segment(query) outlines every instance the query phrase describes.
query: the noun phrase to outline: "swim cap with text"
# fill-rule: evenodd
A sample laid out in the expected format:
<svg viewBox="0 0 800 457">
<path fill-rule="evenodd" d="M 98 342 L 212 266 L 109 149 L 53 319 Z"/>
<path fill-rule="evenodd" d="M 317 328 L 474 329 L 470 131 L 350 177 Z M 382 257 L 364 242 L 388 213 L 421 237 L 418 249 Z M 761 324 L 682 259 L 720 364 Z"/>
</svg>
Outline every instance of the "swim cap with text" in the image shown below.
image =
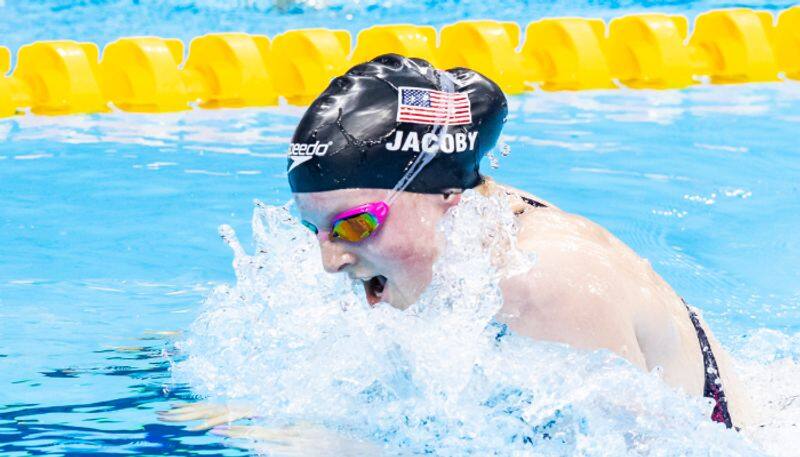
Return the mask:
<svg viewBox="0 0 800 457">
<path fill-rule="evenodd" d="M 443 75 L 424 60 L 407 58 L 394 54 L 387 54 L 352 68 L 344 75 L 333 80 L 327 88 L 310 106 L 299 123 L 288 149 L 288 176 L 291 189 L 296 193 L 353 188 L 393 189 L 419 154 L 436 153 L 434 157 L 407 187 L 407 191 L 422 193 L 440 193 L 453 188 L 466 189 L 474 187 L 482 181 L 479 171 L 480 160 L 496 143 L 507 114 L 507 103 L 501 89 L 489 79 L 469 69 L 457 68 L 446 71 L 453 82 L 442 81 Z"/>
</svg>

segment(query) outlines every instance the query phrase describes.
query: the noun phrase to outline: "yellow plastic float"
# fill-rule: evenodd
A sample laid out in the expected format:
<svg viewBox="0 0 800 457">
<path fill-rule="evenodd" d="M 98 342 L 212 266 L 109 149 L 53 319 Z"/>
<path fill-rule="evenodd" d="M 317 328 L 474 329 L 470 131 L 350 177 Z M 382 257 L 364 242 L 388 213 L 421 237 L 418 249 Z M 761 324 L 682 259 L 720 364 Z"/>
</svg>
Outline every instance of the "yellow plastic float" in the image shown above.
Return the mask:
<svg viewBox="0 0 800 457">
<path fill-rule="evenodd" d="M 800 79 L 800 6 L 796 6 L 782 12 L 778 18 L 775 34 L 775 40 L 776 56 L 778 60 L 780 70 L 784 72 L 787 77 L 793 79 Z"/>
<path fill-rule="evenodd" d="M 781 12 L 775 22 L 771 13 L 741 8 L 710 11 L 699 15 L 687 43 L 688 20 L 681 15 L 639 14 L 613 19 L 607 28 L 601 19 L 553 18 L 531 22 L 525 30 L 525 42 L 520 49 L 520 26 L 512 22 L 464 21 L 442 27 L 438 41 L 434 27 L 405 24 L 375 26 L 361 31 L 351 56 L 351 35 L 344 30 L 312 29 L 288 31 L 270 40 L 265 36 L 240 33 L 209 34 L 193 39 L 184 63 L 184 45 L 180 40 L 155 37 L 125 37 L 106 45 L 99 63 L 97 45 L 72 41 L 41 41 L 20 47 L 15 68 L 9 76 L 11 52 L 0 46 L 0 118 L 28 109 L 37 114 L 89 113 L 107 111 L 110 103 L 125 111 L 158 112 L 188 110 L 196 101 L 201 108 L 213 108 L 275 105 L 281 96 L 294 105 L 307 105 L 337 76 L 353 65 L 387 52 L 423 58 L 442 68 L 461 66 L 472 68 L 496 81 L 509 94 L 517 94 L 538 85 L 546 90 L 573 90 L 617 87 L 614 81 L 631 88 L 682 88 L 704 77 L 714 83 L 776 81 L 781 72 L 789 79 L 800 79 L 800 5 Z"/>
<path fill-rule="evenodd" d="M 269 39 L 265 36 L 240 33 L 219 33 L 206 35 L 193 39 L 190 45 L 188 58 L 183 69 L 182 76 L 188 93 L 200 101 L 200 106 L 204 108 L 214 108 L 276 105 L 279 100 L 267 68 L 267 61 L 269 53 Z"/>
<path fill-rule="evenodd" d="M 778 69 L 771 41 L 773 16 L 765 11 L 756 11 L 740 8 L 742 9 L 718 10 L 701 14 L 696 18 L 694 31 L 689 43 L 695 63 L 695 73 L 710 76 L 712 82 L 718 84 L 773 81 L 777 80 Z"/>
<path fill-rule="evenodd" d="M 98 50 L 94 43 L 82 43 L 65 41 L 44 41 L 22 46 L 18 53 L 18 60 L 10 81 L 15 93 L 12 97 L 16 99 L 19 107 L 29 106 L 32 113 L 50 115 L 100 112 L 108 110 L 106 99 L 102 96 L 97 76 L 97 60 Z"/>
<path fill-rule="evenodd" d="M 516 51 L 519 42 L 520 30 L 518 24 L 511 22 L 481 21 L 465 21 L 442 27 L 437 61 L 442 68 L 465 67 L 478 71 L 496 82 L 506 93 L 513 94 L 520 93 L 528 89 L 525 83 L 529 78 L 523 65 L 522 58 Z"/>
<path fill-rule="evenodd" d="M 360 31 L 357 37 L 357 42 L 351 58 L 352 63 L 356 64 L 370 60 L 377 56 L 388 53 L 395 53 L 409 57 L 415 57 L 425 59 L 435 66 L 438 66 L 436 55 L 436 29 L 430 26 L 404 25 L 388 25 L 374 26 Z"/>
<path fill-rule="evenodd" d="M 321 29 L 306 29 L 287 32 L 274 37 L 270 59 L 275 84 L 278 94 L 285 97 L 288 102 L 295 105 L 306 105 L 324 90 L 333 78 L 343 73 L 349 65 L 350 35 L 348 31 Z"/>
<path fill-rule="evenodd" d="M 7 117 L 15 114 L 17 106 L 14 99 L 15 92 L 12 86 L 11 80 L 6 76 L 10 69 L 10 61 L 11 55 L 9 49 L 5 47 L 0 47 L 0 117 Z"/>
<path fill-rule="evenodd" d="M 100 65 L 101 82 L 104 94 L 121 110 L 135 112 L 169 112 L 189 109 L 188 103 L 192 98 L 182 78 L 178 67 L 183 59 L 183 44 L 180 40 L 155 37 L 132 37 L 116 40 L 105 47 Z"/>
<path fill-rule="evenodd" d="M 624 85 L 633 88 L 642 88 L 665 89 L 686 87 L 694 83 L 691 62 L 688 48 L 684 44 L 687 34 L 688 21 L 685 17 L 678 15 L 654 14 L 639 14 L 614 19 L 610 22 L 607 46 L 608 59 L 612 75 Z"/>
<path fill-rule="evenodd" d="M 605 26 L 601 19 L 562 18 L 560 19 L 545 19 L 528 24 L 525 40 L 522 50 L 526 66 L 537 69 L 538 81 L 544 90 L 568 90 L 614 88 L 603 47 L 605 38 Z"/>
</svg>

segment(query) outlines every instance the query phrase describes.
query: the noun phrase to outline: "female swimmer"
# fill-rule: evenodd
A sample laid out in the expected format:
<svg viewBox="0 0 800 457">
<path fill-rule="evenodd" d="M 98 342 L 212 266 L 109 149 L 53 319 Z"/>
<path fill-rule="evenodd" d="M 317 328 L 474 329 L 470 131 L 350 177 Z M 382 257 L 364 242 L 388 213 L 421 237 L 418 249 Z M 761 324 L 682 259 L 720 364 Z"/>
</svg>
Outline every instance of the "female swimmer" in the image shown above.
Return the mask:
<svg viewBox="0 0 800 457">
<path fill-rule="evenodd" d="M 354 67 L 333 82 L 311 105 L 299 123 L 289 148 L 288 179 L 304 223 L 317 236 L 325 269 L 363 282 L 366 300 L 372 305 L 382 301 L 402 310 L 414 303 L 431 280 L 437 249 L 435 232 L 438 220 L 460 200 L 460 193 L 467 189 L 508 197 L 519 220 L 518 248 L 537 254 L 537 263 L 530 271 L 501 281 L 504 306 L 496 318 L 517 333 L 538 340 L 561 342 L 584 350 L 609 349 L 643 370 L 661 369 L 664 381 L 691 394 L 712 398 L 715 403 L 712 420 L 740 428 L 749 418 L 747 399 L 735 377 L 729 357 L 700 318 L 652 268 L 649 263 L 606 230 L 582 217 L 565 212 L 538 197 L 494 182 L 479 173 L 480 159 L 496 144 L 507 114 L 506 99 L 496 83 L 469 69 L 436 70 L 426 61 L 388 54 Z"/>
<path fill-rule="evenodd" d="M 425 61 L 388 54 L 355 67 L 334 81 L 311 105 L 299 123 L 288 150 L 288 180 L 305 225 L 317 235 L 325 270 L 346 275 L 363 283 L 366 300 L 372 305 L 382 301 L 403 310 L 414 303 L 432 279 L 432 266 L 437 254 L 436 225 L 449 208 L 459 204 L 461 192 L 467 189 L 508 198 L 519 223 L 517 247 L 535 254 L 537 262 L 529 272 L 505 279 L 500 283 L 504 304 L 496 319 L 518 334 L 539 340 L 562 342 L 583 350 L 609 349 L 643 370 L 659 369 L 665 382 L 690 394 L 709 397 L 715 402 L 712 420 L 737 428 L 752 422 L 748 400 L 736 379 L 729 357 L 700 318 L 648 264 L 617 238 L 587 219 L 563 211 L 536 196 L 496 183 L 479 173 L 480 159 L 495 146 L 508 110 L 503 92 L 486 77 L 468 69 L 437 70 Z M 293 428 L 273 429 L 243 425 L 214 429 L 216 434 L 282 442 L 282 451 L 305 455 L 379 455 L 381 450 L 369 443 L 345 439 L 320 428 L 302 424 Z M 253 407 L 195 403 L 162 413 L 162 421 L 203 420 L 196 429 L 209 428 L 256 414 Z"/>
</svg>

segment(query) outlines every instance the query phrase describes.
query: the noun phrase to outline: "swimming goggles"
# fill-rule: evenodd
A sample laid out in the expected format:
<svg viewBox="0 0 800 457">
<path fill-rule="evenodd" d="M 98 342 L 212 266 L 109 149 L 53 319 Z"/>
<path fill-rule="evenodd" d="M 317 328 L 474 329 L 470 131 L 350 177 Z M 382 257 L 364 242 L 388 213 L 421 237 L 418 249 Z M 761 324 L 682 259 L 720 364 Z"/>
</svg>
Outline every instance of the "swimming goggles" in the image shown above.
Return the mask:
<svg viewBox="0 0 800 457">
<path fill-rule="evenodd" d="M 443 144 L 443 139 L 447 129 L 446 125 L 435 125 L 433 131 L 439 138 L 437 145 L 433 151 L 420 153 L 414 160 L 407 171 L 390 192 L 385 200 L 363 204 L 340 213 L 332 218 L 330 237 L 336 239 L 341 239 L 353 243 L 357 243 L 366 239 L 375 234 L 384 223 L 388 216 L 390 207 L 400 192 L 406 189 L 423 168 L 433 159 L 438 151 L 438 145 Z M 453 76 L 446 72 L 437 69 L 442 88 L 446 92 L 455 92 L 455 84 L 460 84 Z M 319 232 L 318 227 L 304 219 L 301 223 L 315 234 Z"/>
<path fill-rule="evenodd" d="M 354 243 L 359 242 L 369 237 L 377 231 L 387 218 L 389 211 L 389 203 L 385 201 L 379 201 L 361 205 L 347 210 L 336 215 L 332 220 L 330 237 Z M 318 233 L 317 227 L 303 219 L 302 223 L 314 233 Z"/>
</svg>

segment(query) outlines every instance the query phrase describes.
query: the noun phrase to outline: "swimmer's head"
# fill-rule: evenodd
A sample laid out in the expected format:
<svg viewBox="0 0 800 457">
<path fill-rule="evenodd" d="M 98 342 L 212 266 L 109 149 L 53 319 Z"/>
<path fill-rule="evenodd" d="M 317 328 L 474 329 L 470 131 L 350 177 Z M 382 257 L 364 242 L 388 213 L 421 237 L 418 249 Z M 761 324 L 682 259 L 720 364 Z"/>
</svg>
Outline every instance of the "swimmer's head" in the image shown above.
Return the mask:
<svg viewBox="0 0 800 457">
<path fill-rule="evenodd" d="M 416 157 L 425 152 L 438 151 L 434 157 L 407 187 L 407 191 L 422 193 L 441 193 L 455 189 L 461 190 L 476 187 L 482 180 L 479 170 L 480 159 L 495 146 L 507 114 L 506 98 L 494 82 L 471 70 L 458 68 L 439 73 L 427 61 L 388 54 L 351 68 L 346 74 L 333 80 L 326 90 L 312 103 L 298 125 L 289 148 L 288 177 L 293 193 L 314 192 L 354 188 L 393 189 Z M 449 115 L 450 124 L 441 132 L 426 114 L 435 111 L 437 99 L 443 92 L 464 95 L 455 99 L 456 112 Z M 405 109 L 401 116 L 401 89 Z"/>
<path fill-rule="evenodd" d="M 478 186 L 484 181 L 479 171 L 480 160 L 496 143 L 507 113 L 506 99 L 496 84 L 476 72 L 465 69 L 448 70 L 449 77 L 424 61 L 388 54 L 352 68 L 344 76 L 334 79 L 326 91 L 312 103 L 295 132 L 289 151 L 288 177 L 297 205 L 305 224 L 317 233 L 324 268 L 331 273 L 341 272 L 363 282 L 366 298 L 372 304 L 382 301 L 404 309 L 415 302 L 430 281 L 438 247 L 436 225 L 447 210 L 460 200 L 460 191 Z M 332 217 L 363 204 L 385 200 L 420 154 L 436 153 L 433 158 L 411 182 L 404 192 L 395 195 L 387 221 L 364 242 L 351 243 L 332 237 Z M 433 124 L 397 121 L 402 88 L 409 88 L 404 105 L 419 105 L 424 108 L 432 98 L 444 93 L 455 94 L 456 106 L 463 107 L 468 99 L 469 109 L 449 114 L 450 125 L 445 128 Z"/>
</svg>

